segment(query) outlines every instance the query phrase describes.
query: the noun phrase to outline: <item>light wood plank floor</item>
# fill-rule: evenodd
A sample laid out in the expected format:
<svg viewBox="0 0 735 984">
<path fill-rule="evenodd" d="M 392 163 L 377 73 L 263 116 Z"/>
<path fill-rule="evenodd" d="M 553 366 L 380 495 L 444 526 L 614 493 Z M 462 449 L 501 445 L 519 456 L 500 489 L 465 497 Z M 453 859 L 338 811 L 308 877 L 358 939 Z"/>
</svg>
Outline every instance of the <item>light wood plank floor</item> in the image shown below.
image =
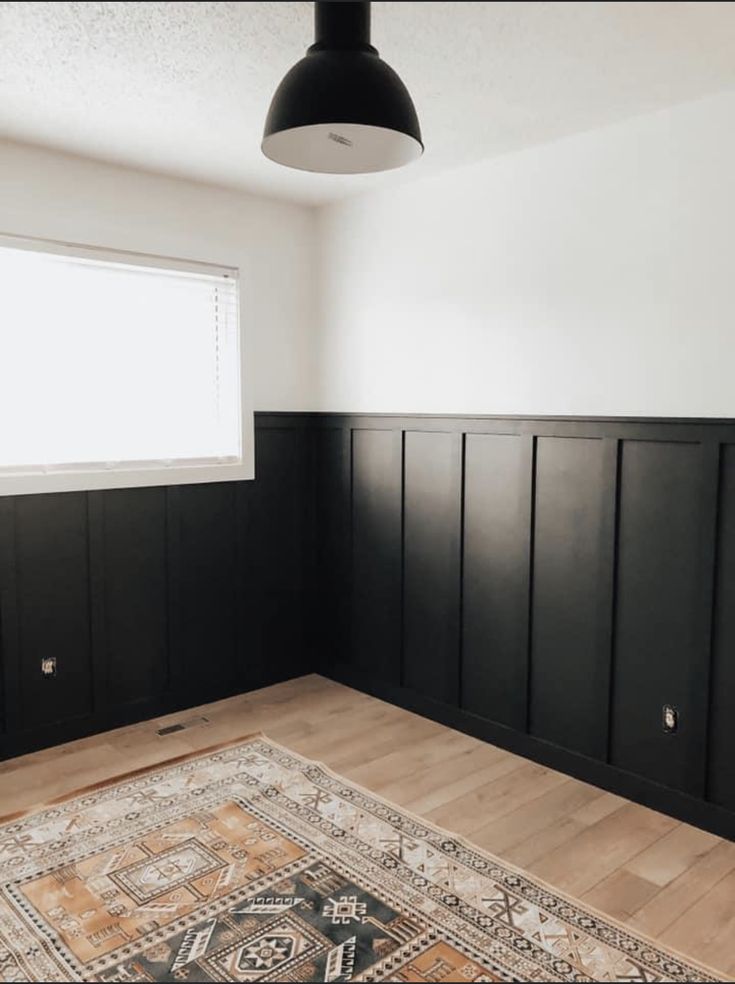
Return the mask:
<svg viewBox="0 0 735 984">
<path fill-rule="evenodd" d="M 623 799 L 318 676 L 314 675 L 0 763 L 0 814 L 26 808 L 108 777 L 258 731 L 306 756 L 323 762 L 335 771 L 492 852 L 643 933 L 729 975 L 735 975 L 735 845 Z M 160 726 L 200 716 L 208 718 L 182 732 L 161 738 L 154 733 Z"/>
</svg>

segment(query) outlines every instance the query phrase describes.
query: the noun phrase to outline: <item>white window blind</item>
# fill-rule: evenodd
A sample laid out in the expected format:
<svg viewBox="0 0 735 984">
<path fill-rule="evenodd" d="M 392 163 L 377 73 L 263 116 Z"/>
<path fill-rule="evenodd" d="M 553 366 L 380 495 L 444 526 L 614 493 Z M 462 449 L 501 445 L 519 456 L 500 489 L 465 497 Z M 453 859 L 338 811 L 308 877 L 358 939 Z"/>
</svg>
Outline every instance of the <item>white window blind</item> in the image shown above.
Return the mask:
<svg viewBox="0 0 735 984">
<path fill-rule="evenodd" d="M 84 248 L 1 240 L 0 245 L 0 491 L 40 491 L 46 488 L 99 487 L 245 476 L 241 468 L 237 474 L 212 474 L 210 469 L 243 466 L 243 423 L 237 271 L 139 256 L 104 255 Z M 33 476 L 67 476 L 55 482 L 32 481 Z M 187 477 L 172 477 L 183 469 Z"/>
</svg>

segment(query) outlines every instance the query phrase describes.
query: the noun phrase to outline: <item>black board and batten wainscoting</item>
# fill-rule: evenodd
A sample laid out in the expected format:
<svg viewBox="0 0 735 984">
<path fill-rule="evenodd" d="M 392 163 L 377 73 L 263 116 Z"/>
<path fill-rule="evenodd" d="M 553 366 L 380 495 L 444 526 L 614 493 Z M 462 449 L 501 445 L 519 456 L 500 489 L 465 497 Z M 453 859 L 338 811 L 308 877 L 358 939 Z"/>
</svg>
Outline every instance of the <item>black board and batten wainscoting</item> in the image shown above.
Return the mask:
<svg viewBox="0 0 735 984">
<path fill-rule="evenodd" d="M 318 508 L 323 645 L 314 658 L 317 667 L 329 676 L 685 820 L 735 839 L 735 421 L 321 415 L 314 420 L 322 469 Z"/>
<path fill-rule="evenodd" d="M 0 638 L 2 666 L 0 754 L 4 757 L 316 671 L 723 835 L 735 838 L 735 421 L 393 416 L 284 413 L 256 415 L 256 478 L 253 482 L 0 498 Z M 56 675 L 44 678 L 40 661 L 56 657 Z"/>
<path fill-rule="evenodd" d="M 313 522 L 311 439 L 307 420 L 259 418 L 256 429 L 258 481 L 8 497 L 0 497 L 0 636 L 2 663 L 2 724 L 0 754 L 5 757 L 301 675 L 312 606 L 309 596 Z M 56 658 L 55 676 L 43 677 L 41 659 Z"/>
</svg>

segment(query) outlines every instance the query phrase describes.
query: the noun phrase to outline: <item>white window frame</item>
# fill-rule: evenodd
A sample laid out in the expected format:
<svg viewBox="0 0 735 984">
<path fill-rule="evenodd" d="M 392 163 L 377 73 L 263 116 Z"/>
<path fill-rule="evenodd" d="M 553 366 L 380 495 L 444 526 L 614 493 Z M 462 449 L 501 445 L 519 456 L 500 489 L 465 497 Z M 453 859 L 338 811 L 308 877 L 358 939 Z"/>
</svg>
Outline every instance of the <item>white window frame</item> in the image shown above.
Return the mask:
<svg viewBox="0 0 735 984">
<path fill-rule="evenodd" d="M 87 491 L 248 480 L 254 479 L 254 416 L 247 367 L 245 338 L 240 309 L 240 292 L 241 280 L 239 268 L 218 264 L 41 238 L 22 236 L 0 232 L 0 246 L 99 261 L 157 268 L 172 271 L 226 275 L 237 280 L 237 314 L 239 354 L 241 415 L 240 426 L 241 455 L 239 460 L 199 463 L 190 459 L 177 459 L 163 466 L 159 462 L 133 461 L 121 463 L 113 462 L 101 467 L 81 465 L 67 467 L 56 465 L 52 468 L 20 466 L 17 470 L 0 470 L 0 496 L 73 491 Z"/>
</svg>

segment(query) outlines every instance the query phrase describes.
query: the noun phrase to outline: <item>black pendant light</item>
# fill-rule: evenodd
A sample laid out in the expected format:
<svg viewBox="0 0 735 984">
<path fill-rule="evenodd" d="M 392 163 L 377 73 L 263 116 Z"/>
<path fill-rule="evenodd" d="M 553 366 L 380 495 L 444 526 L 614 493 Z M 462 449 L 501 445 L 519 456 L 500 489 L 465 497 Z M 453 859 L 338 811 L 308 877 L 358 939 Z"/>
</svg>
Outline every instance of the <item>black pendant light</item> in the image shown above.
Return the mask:
<svg viewBox="0 0 735 984">
<path fill-rule="evenodd" d="M 290 167 L 315 172 L 352 174 L 393 169 L 417 159 L 423 152 L 419 123 L 411 97 L 397 73 L 379 58 L 378 52 L 370 43 L 370 3 L 357 0 L 318 0 L 315 4 L 315 43 L 308 48 L 307 53 L 286 75 L 275 92 L 267 116 L 262 144 L 263 153 L 272 160 Z"/>
</svg>

